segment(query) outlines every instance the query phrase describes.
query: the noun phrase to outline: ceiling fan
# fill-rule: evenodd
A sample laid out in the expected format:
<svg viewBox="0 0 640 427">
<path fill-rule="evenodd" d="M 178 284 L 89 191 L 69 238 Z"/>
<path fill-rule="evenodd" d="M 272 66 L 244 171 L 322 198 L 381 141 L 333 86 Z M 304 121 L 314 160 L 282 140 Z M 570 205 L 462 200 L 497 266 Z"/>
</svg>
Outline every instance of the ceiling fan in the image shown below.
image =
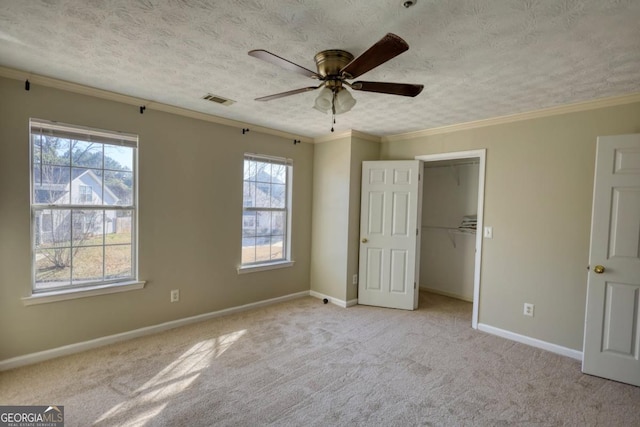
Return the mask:
<svg viewBox="0 0 640 427">
<path fill-rule="evenodd" d="M 248 51 L 249 55 L 263 60 L 322 82 L 319 86 L 311 86 L 271 95 L 256 98 L 255 101 L 268 101 L 322 88 L 320 93 L 315 102 L 314 108 L 325 113 L 331 112 L 334 116 L 349 111 L 357 103 L 346 89 L 347 86 L 353 90 L 416 97 L 423 89 L 423 85 L 414 84 L 362 81 L 358 81 L 351 83 L 347 81 L 356 78 L 395 57 L 409 49 L 408 44 L 400 37 L 392 33 L 388 34 L 355 59 L 350 52 L 335 49 L 322 51 L 316 54 L 314 58 L 317 69 L 317 73 L 265 50 L 260 49 Z"/>
</svg>

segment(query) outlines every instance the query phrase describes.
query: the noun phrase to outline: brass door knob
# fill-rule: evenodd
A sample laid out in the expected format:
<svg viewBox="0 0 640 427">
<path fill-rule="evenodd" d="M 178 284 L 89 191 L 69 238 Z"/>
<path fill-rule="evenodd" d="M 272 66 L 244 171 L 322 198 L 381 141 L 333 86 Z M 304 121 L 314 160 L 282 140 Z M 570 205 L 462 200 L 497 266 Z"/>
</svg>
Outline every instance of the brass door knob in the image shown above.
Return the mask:
<svg viewBox="0 0 640 427">
<path fill-rule="evenodd" d="M 361 243 L 367 243 L 368 241 L 368 239 L 367 238 L 363 238 L 361 241 L 363 242 Z"/>
<path fill-rule="evenodd" d="M 605 272 L 605 267 L 601 265 L 596 265 L 594 268 L 594 272 L 597 274 L 601 274 Z"/>
</svg>

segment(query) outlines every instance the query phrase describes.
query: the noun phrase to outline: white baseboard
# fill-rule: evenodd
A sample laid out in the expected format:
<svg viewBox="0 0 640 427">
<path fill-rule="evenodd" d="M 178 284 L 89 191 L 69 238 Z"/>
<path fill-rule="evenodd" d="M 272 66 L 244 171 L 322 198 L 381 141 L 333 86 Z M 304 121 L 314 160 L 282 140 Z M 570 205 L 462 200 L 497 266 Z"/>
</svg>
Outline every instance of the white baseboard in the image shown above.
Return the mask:
<svg viewBox="0 0 640 427">
<path fill-rule="evenodd" d="M 182 326 L 203 321 L 222 316 L 243 311 L 303 297 L 309 295 L 309 290 L 300 292 L 279 297 L 199 315 L 167 322 L 130 331 L 64 346 L 52 349 L 16 357 L 0 361 L 0 372 L 11 369 L 44 361 L 47 360 L 80 352 L 99 347 L 135 338 L 160 332 Z"/>
<path fill-rule="evenodd" d="M 353 300 L 346 301 L 335 298 L 312 290 L 308 292 L 310 296 L 320 299 L 326 299 L 333 304 L 343 308 L 346 308 L 357 304 L 358 300 L 357 299 Z"/>
<path fill-rule="evenodd" d="M 424 286 L 420 286 L 419 289 L 425 291 L 449 297 L 458 299 L 469 302 L 473 302 L 473 297 L 468 297 L 457 294 L 444 291 Z"/>
<path fill-rule="evenodd" d="M 504 338 L 521 343 L 535 347 L 558 354 L 582 361 L 583 355 L 582 351 L 575 350 L 530 337 L 522 335 L 516 333 L 491 326 L 485 324 L 479 323 L 477 328 L 481 331 Z"/>
</svg>

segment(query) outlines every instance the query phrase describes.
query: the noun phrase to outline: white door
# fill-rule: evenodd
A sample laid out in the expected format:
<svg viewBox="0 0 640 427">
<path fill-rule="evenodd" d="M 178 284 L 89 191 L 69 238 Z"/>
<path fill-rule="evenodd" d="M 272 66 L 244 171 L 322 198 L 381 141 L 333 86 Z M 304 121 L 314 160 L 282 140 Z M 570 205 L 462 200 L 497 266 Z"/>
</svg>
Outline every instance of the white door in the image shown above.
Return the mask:
<svg viewBox="0 0 640 427">
<path fill-rule="evenodd" d="M 420 180 L 422 162 L 417 160 L 409 161 L 375 161 L 363 162 L 362 177 L 359 271 L 359 283 L 358 304 L 412 310 L 417 308 L 418 300 L 417 284 L 418 280 L 419 239 L 422 184 Z"/>
<path fill-rule="evenodd" d="M 598 137 L 591 237 L 583 362 L 582 372 L 640 386 L 640 135 Z"/>
</svg>

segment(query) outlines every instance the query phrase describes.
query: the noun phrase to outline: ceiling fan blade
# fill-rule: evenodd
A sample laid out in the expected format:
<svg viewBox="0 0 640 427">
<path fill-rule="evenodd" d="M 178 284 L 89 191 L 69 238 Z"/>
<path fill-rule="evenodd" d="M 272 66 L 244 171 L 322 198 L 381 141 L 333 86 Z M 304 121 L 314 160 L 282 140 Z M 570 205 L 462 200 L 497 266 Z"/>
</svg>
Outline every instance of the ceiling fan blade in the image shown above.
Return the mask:
<svg viewBox="0 0 640 427">
<path fill-rule="evenodd" d="M 351 89 L 357 90 L 380 93 L 414 97 L 421 93 L 424 87 L 424 85 L 399 83 L 378 82 L 362 81 L 358 81 L 351 84 Z"/>
<path fill-rule="evenodd" d="M 400 37 L 391 33 L 389 33 L 371 47 L 340 70 L 340 74 L 349 79 L 356 78 L 370 70 L 384 63 L 409 49 L 408 44 Z"/>
<path fill-rule="evenodd" d="M 248 52 L 249 55 L 260 59 L 273 64 L 294 72 L 304 75 L 308 77 L 318 79 L 320 78 L 317 73 L 310 70 L 285 59 L 265 50 L 259 49 L 257 50 L 252 50 Z"/>
<path fill-rule="evenodd" d="M 302 88 L 289 91 L 271 95 L 258 98 L 254 99 L 257 101 L 268 101 L 284 97 L 301 93 L 318 89 L 320 87 L 324 85 L 318 85 L 320 86 L 315 86 Z"/>
</svg>

